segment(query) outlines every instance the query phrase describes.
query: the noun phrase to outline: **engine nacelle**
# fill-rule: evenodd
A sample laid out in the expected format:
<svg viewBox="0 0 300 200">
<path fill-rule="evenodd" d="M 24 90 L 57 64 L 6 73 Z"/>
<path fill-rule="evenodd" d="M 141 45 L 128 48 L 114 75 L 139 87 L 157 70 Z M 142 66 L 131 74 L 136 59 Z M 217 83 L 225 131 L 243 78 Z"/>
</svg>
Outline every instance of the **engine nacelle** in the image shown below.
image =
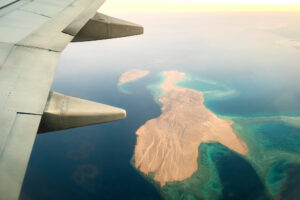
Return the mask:
<svg viewBox="0 0 300 200">
<path fill-rule="evenodd" d="M 38 133 L 42 133 L 61 130 L 79 127 L 108 122 L 124 119 L 126 116 L 126 111 L 122 109 L 107 105 L 77 98 L 68 96 L 58 93 L 54 92 L 50 92 L 46 106 L 43 114 Z"/>
</svg>

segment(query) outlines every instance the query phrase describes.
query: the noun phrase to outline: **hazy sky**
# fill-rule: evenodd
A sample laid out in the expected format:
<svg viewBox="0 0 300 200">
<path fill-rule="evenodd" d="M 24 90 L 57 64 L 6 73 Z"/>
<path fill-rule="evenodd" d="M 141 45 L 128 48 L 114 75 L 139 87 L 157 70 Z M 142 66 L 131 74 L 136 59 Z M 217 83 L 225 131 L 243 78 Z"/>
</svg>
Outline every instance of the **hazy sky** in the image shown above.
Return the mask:
<svg viewBox="0 0 300 200">
<path fill-rule="evenodd" d="M 300 0 L 106 0 L 106 2 L 102 9 L 103 10 L 108 12 L 112 11 L 113 12 L 138 12 L 167 11 L 165 12 L 174 11 L 188 12 L 191 11 L 300 11 Z"/>
</svg>

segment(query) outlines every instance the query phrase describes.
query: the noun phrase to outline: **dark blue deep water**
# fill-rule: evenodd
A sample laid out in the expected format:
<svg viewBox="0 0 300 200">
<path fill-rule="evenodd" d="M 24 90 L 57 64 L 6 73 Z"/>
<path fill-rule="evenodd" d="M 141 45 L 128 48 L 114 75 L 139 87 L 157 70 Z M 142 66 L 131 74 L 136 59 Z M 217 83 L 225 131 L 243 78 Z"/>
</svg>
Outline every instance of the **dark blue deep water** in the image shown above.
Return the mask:
<svg viewBox="0 0 300 200">
<path fill-rule="evenodd" d="M 266 193 L 264 186 L 260 180 L 259 177 L 251 165 L 245 160 L 235 153 L 229 151 L 224 155 L 219 158 L 217 162 L 217 169 L 219 173 L 220 179 L 223 186 L 223 190 L 222 195 L 224 200 L 235 200 L 246 199 L 250 200 L 261 199 L 269 199 L 265 193 Z"/>
<path fill-rule="evenodd" d="M 291 118 L 300 116 L 300 52 L 298 47 L 290 45 L 291 41 L 300 41 L 299 13 L 209 13 L 169 14 L 150 14 L 126 15 L 122 17 L 144 25 L 146 33 L 142 36 L 101 41 L 72 44 L 63 52 L 53 85 L 52 90 L 68 95 L 121 107 L 127 110 L 127 118 L 122 121 L 50 133 L 37 136 L 22 189 L 21 200 L 80 199 L 131 199 L 135 200 L 168 198 L 169 199 L 234 199 L 297 199 L 300 184 L 299 169 L 300 130 L 297 119 Z M 247 156 L 241 156 L 218 144 L 203 144 L 199 149 L 198 163 L 200 168 L 191 178 L 181 182 L 170 183 L 162 189 L 150 179 L 142 176 L 131 164 L 136 140 L 135 131 L 148 120 L 161 115 L 160 106 L 154 99 L 151 91 L 147 86 L 159 81 L 159 73 L 166 70 L 176 70 L 186 72 L 193 77 L 180 85 L 204 92 L 206 106 L 218 115 L 232 119 L 235 123 L 237 134 L 248 144 L 250 152 Z M 144 78 L 126 85 L 127 94 L 121 92 L 117 86 L 120 75 L 131 69 L 140 69 L 149 70 L 150 74 Z"/>
<path fill-rule="evenodd" d="M 145 87 L 145 83 L 154 78 L 149 75 L 148 79 L 143 80 L 143 84 L 139 84 L 135 88 L 134 95 L 125 95 L 120 93 L 115 85 L 111 85 L 107 95 L 105 92 L 97 92 L 97 86 L 102 84 L 109 85 L 109 80 L 94 79 L 93 82 L 96 86 L 91 94 L 84 97 L 93 100 L 111 104 L 127 109 L 127 118 L 122 121 L 94 126 L 46 134 L 42 135 L 38 135 L 27 172 L 23 189 L 22 198 L 35 199 L 161 199 L 160 195 L 153 185 L 144 180 L 130 164 L 130 160 L 133 154 L 135 144 L 136 140 L 135 131 L 148 119 L 156 117 L 160 114 L 160 108 L 153 100 L 151 94 Z M 112 77 L 109 79 L 117 81 L 117 77 Z M 113 101 L 105 98 L 110 96 Z"/>
</svg>

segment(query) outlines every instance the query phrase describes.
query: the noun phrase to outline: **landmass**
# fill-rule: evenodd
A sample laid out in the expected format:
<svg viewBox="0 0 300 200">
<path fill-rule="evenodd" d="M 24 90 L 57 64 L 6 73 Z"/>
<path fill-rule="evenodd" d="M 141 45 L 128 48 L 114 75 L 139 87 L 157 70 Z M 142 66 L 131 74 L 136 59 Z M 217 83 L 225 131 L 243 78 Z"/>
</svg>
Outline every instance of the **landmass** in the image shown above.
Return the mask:
<svg viewBox="0 0 300 200">
<path fill-rule="evenodd" d="M 181 181 L 190 177 L 198 168 L 197 157 L 198 159 L 198 149 L 202 142 L 217 142 L 240 154 L 245 155 L 248 151 L 248 147 L 233 131 L 231 126 L 233 122 L 224 120 L 219 118 L 204 106 L 204 98 L 201 92 L 186 88 L 179 88 L 174 84 L 183 78 L 186 74 L 175 71 L 163 72 L 166 78 L 160 87 L 165 92 L 159 100 L 162 104 L 162 112 L 159 117 L 148 121 L 137 130 L 137 142 L 134 155 L 135 167 L 145 174 L 154 173 L 154 180 L 159 182 L 161 186 L 165 186 L 166 182 Z"/>
<path fill-rule="evenodd" d="M 119 80 L 119 84 L 125 83 L 137 80 L 145 76 L 149 73 L 149 71 L 143 70 L 134 69 L 129 71 L 128 71 L 122 74 Z"/>
</svg>

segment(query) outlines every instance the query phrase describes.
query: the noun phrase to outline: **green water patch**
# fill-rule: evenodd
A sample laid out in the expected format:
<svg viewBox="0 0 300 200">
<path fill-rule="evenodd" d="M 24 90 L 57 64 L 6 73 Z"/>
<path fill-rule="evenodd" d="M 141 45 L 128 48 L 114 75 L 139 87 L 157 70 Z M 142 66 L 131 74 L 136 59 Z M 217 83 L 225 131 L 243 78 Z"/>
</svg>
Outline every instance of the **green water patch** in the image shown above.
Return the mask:
<svg viewBox="0 0 300 200">
<path fill-rule="evenodd" d="M 122 93 L 127 94 L 132 94 L 133 88 L 131 87 L 134 87 L 134 83 L 136 83 L 136 82 L 141 80 L 147 77 L 148 75 L 147 73 L 147 75 L 142 77 L 135 80 L 132 80 L 127 82 L 121 83 L 119 82 L 118 84 L 118 88 Z"/>
<path fill-rule="evenodd" d="M 300 153 L 300 128 L 295 127 L 288 125 L 284 123 L 272 122 L 267 122 L 269 123 L 254 124 L 252 129 L 256 129 L 251 133 L 253 133 L 255 138 L 259 141 L 263 141 L 263 145 L 265 149 L 270 150 L 279 150 L 289 152 Z"/>
<path fill-rule="evenodd" d="M 264 116 L 260 114 L 254 115 L 255 114 L 241 116 L 233 115 L 217 115 L 223 119 L 235 122 L 232 126 L 235 133 L 247 144 L 249 151 L 246 156 L 242 156 L 217 143 L 207 143 L 203 144 L 199 147 L 198 170 L 189 178 L 183 181 L 168 183 L 163 187 L 157 186 L 166 199 L 281 199 L 286 184 L 290 183 L 290 166 L 300 162 L 300 117 L 296 116 L 285 116 L 273 115 L 271 114 Z M 176 83 L 178 87 L 194 89 L 204 94 L 205 101 L 205 105 L 208 109 L 213 110 L 215 102 L 234 97 L 239 94 L 239 92 L 223 84 L 201 78 L 195 75 L 186 73 L 184 79 Z M 165 78 L 161 73 L 156 81 L 152 84 L 148 86 L 152 93 L 156 102 L 164 94 L 160 87 Z"/>
<path fill-rule="evenodd" d="M 237 91 L 223 84 L 202 78 L 199 77 L 195 75 L 189 73 L 185 73 L 185 75 L 183 79 L 175 83 L 177 87 L 194 89 L 200 92 L 204 95 L 205 99 L 208 103 L 208 104 L 213 100 L 233 97 L 233 96 L 237 95 Z M 159 101 L 158 100 L 162 95 L 163 97 L 164 92 L 161 88 L 162 83 L 167 79 L 163 73 L 164 72 L 160 72 L 155 80 L 151 83 L 147 85 L 147 88 L 150 89 L 150 90 L 153 95 L 155 101 Z"/>
<path fill-rule="evenodd" d="M 219 177 L 217 172 L 215 163 L 219 156 L 223 154 L 223 149 L 220 149 L 218 145 L 212 144 L 202 144 L 199 148 L 198 166 L 198 170 L 189 178 L 183 181 L 174 182 L 168 183 L 161 189 L 164 197 L 167 199 L 182 199 L 186 200 L 199 199 L 216 199 L 216 197 L 220 197 L 222 192 L 222 186 L 220 183 Z"/>
<path fill-rule="evenodd" d="M 232 126 L 234 130 L 247 144 L 250 152 L 246 155 L 246 159 L 251 163 L 260 177 L 272 198 L 276 199 L 280 199 L 280 193 L 289 178 L 288 173 L 290 169 L 290 165 L 294 163 L 300 162 L 299 150 L 300 142 L 300 129 L 298 123 L 297 125 L 298 118 L 292 117 L 275 116 L 271 117 L 260 117 L 254 118 L 256 117 L 247 118 L 249 117 L 235 117 L 231 119 L 236 123 Z"/>
<path fill-rule="evenodd" d="M 300 138 L 300 127 L 298 123 L 300 122 L 299 118 L 293 117 L 283 117 L 279 116 L 267 117 L 238 117 L 222 116 L 222 118 L 229 120 L 234 121 L 233 128 L 234 132 L 236 133 L 247 143 L 249 150 L 247 157 L 256 157 L 260 158 L 260 152 L 272 153 L 276 152 L 279 156 L 282 154 L 287 154 L 292 155 L 299 154 Z"/>
<path fill-rule="evenodd" d="M 224 154 L 224 148 L 220 145 L 216 143 L 203 143 L 199 148 L 198 166 L 198 170 L 189 178 L 183 181 L 169 182 L 164 186 L 161 186 L 160 183 L 154 180 L 155 173 L 150 173 L 146 175 L 140 172 L 139 169 L 136 169 L 144 178 L 154 185 L 161 194 L 164 199 L 181 200 L 215 199 L 221 197 L 222 191 L 222 186 L 220 182 L 216 167 L 216 163 L 220 156 Z M 130 162 L 133 167 L 135 166 L 135 161 L 133 156 Z"/>
<path fill-rule="evenodd" d="M 161 186 L 160 183 L 154 180 L 155 173 L 150 173 L 146 175 L 142 173 L 137 169 L 136 170 L 147 180 L 154 185 L 161 194 L 164 199 L 181 200 L 188 200 L 211 199 L 220 199 L 222 192 L 222 188 L 216 168 L 215 164 L 220 156 L 224 154 L 224 150 L 221 146 L 216 143 L 203 143 L 199 148 L 198 166 L 198 170 L 189 178 L 183 181 L 169 182 L 164 186 Z M 131 164 L 134 168 L 134 157 L 131 160 Z"/>
<path fill-rule="evenodd" d="M 273 164 L 270 168 L 266 175 L 266 181 L 267 185 L 269 188 L 270 192 L 273 196 L 277 196 L 281 190 L 285 182 L 286 181 L 288 168 L 287 167 L 288 161 L 286 160 L 280 160 L 275 163 L 277 164 Z"/>
<path fill-rule="evenodd" d="M 206 101 L 213 100 L 228 98 L 238 95 L 237 91 L 221 83 L 203 78 L 193 74 L 187 73 L 185 73 L 185 77 L 175 85 L 179 86 L 177 87 L 188 88 L 193 89 L 203 93 L 204 96 Z"/>
<path fill-rule="evenodd" d="M 162 105 L 160 101 L 159 103 L 159 98 L 163 96 L 165 92 L 164 91 L 161 87 L 162 83 L 166 80 L 165 74 L 164 76 L 163 72 L 160 72 L 156 78 L 153 82 L 147 85 L 147 87 L 151 92 L 153 96 L 154 101 L 160 105 Z"/>
<path fill-rule="evenodd" d="M 118 84 L 118 88 L 122 93 L 127 94 L 131 94 L 130 90 L 130 86 L 129 88 L 131 82 L 127 82 L 129 83 L 120 83 Z"/>
<path fill-rule="evenodd" d="M 252 166 L 243 157 L 224 146 L 218 143 L 204 143 L 199 146 L 198 169 L 190 178 L 183 181 L 168 183 L 161 189 L 164 197 L 167 199 L 181 199 L 185 200 L 202 199 L 225 199 L 223 200 L 232 199 L 270 199 L 266 194 L 263 183 L 260 180 Z"/>
<path fill-rule="evenodd" d="M 300 185 L 300 163 L 296 163 L 298 164 L 292 164 L 288 166 L 289 168 L 288 176 L 286 184 L 284 186 L 280 195 L 281 199 L 292 200 L 297 198 L 300 197 L 300 189 L 299 191 Z"/>
</svg>

